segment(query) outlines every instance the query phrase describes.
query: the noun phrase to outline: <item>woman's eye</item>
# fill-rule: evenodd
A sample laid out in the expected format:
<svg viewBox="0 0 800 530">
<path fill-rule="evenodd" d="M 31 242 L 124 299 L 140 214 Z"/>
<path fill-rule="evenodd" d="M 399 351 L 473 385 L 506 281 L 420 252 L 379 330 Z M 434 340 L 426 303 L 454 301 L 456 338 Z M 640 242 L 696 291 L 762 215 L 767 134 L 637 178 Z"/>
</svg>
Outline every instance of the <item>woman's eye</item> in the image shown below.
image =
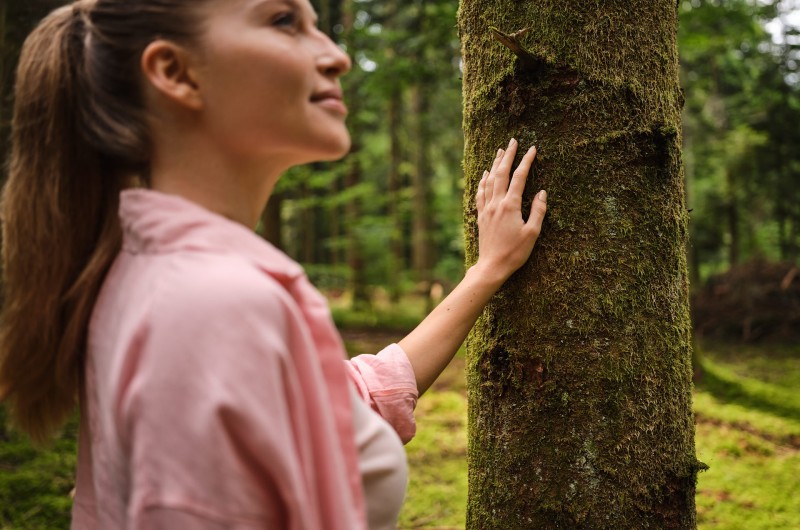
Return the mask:
<svg viewBox="0 0 800 530">
<path fill-rule="evenodd" d="M 273 19 L 272 24 L 278 27 L 287 27 L 292 28 L 296 26 L 297 22 L 297 17 L 295 13 L 291 12 L 287 12 L 279 15 Z"/>
</svg>

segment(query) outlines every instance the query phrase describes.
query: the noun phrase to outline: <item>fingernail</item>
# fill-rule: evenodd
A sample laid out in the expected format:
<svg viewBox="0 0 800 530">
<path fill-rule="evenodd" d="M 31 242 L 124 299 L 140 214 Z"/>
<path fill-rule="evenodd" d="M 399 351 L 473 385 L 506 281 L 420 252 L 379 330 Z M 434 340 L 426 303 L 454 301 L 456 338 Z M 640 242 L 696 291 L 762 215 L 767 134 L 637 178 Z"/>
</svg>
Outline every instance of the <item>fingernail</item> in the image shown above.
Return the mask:
<svg viewBox="0 0 800 530">
<path fill-rule="evenodd" d="M 540 201 L 545 202 L 546 202 L 547 198 L 547 193 L 545 190 L 541 190 L 538 194 L 537 197 Z"/>
<path fill-rule="evenodd" d="M 499 150 L 498 148 L 497 156 L 498 158 L 503 155 L 504 151 L 501 147 Z"/>
<path fill-rule="evenodd" d="M 490 174 L 489 173 L 488 171 L 484 171 L 482 178 L 482 180 L 488 178 L 486 177 Z"/>
<path fill-rule="evenodd" d="M 513 138 L 512 137 L 509 143 L 509 148 L 515 144 L 516 142 L 517 141 Z"/>
</svg>

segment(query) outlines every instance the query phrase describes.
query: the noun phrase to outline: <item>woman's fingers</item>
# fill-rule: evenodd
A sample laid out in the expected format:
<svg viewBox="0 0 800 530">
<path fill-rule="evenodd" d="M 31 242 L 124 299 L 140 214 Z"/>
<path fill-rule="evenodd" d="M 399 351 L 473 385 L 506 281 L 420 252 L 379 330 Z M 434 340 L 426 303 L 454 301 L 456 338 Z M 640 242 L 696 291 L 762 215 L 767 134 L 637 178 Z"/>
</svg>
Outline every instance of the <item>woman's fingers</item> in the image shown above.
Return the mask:
<svg viewBox="0 0 800 530">
<path fill-rule="evenodd" d="M 494 183 L 493 196 L 500 198 L 504 197 L 508 189 L 509 183 L 509 177 L 511 169 L 516 153 L 518 144 L 516 140 L 512 138 L 509 143 L 508 147 L 502 159 L 498 165 L 494 174 Z"/>
<path fill-rule="evenodd" d="M 486 200 L 485 202 L 486 183 L 489 175 L 489 171 L 485 171 L 479 183 L 477 192 L 476 197 L 476 206 L 479 213 L 483 210 Z"/>
<path fill-rule="evenodd" d="M 490 174 L 495 174 L 497 170 L 499 165 L 503 158 L 505 154 L 505 150 L 501 148 L 502 149 L 498 149 L 498 151 L 494 160 L 492 166 L 490 170 Z"/>
<path fill-rule="evenodd" d="M 538 238 L 547 209 L 547 193 L 545 190 L 541 190 L 535 197 L 531 205 L 530 215 L 526 224 L 536 236 Z"/>
<path fill-rule="evenodd" d="M 494 189 L 494 182 L 496 177 L 497 169 L 505 154 L 505 152 L 503 149 L 499 149 L 488 176 L 487 176 L 485 184 L 485 203 L 490 202 L 492 198 Z"/>
<path fill-rule="evenodd" d="M 514 172 L 513 177 L 509 177 L 518 146 L 518 142 L 512 138 L 506 150 L 499 149 L 489 172 L 485 172 L 478 187 L 476 198 L 476 205 L 480 211 L 495 197 L 500 200 L 508 195 L 516 202 L 520 204 L 527 178 L 537 153 L 536 147 L 531 147 L 523 157 L 519 165 Z"/>
<path fill-rule="evenodd" d="M 523 157 L 519 165 L 515 170 L 508 189 L 508 196 L 512 198 L 516 203 L 521 203 L 522 196 L 530 169 L 537 153 L 535 146 L 529 149 Z"/>
</svg>

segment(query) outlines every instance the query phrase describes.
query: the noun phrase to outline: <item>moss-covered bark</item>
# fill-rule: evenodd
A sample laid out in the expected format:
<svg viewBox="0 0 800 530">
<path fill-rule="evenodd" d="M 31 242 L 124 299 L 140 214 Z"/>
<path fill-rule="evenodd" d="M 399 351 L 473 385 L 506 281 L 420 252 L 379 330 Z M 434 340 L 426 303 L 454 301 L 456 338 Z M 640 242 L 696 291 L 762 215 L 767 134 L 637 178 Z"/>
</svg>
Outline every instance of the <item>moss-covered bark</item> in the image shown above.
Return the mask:
<svg viewBox="0 0 800 530">
<path fill-rule="evenodd" d="M 543 187 L 549 191 L 549 210 L 541 237 L 528 264 L 513 276 L 490 303 L 467 343 L 470 414 L 468 529 L 564 528 L 569 529 L 682 529 L 695 527 L 694 489 L 697 470 L 691 402 L 691 356 L 686 257 L 687 222 L 680 154 L 680 113 L 683 99 L 678 85 L 676 38 L 677 15 L 675 0 L 588 1 L 584 0 L 462 0 L 459 17 L 464 56 L 466 216 L 468 262 L 477 259 L 477 231 L 473 196 L 483 170 L 489 167 L 495 151 L 514 135 L 523 146 L 536 145 L 540 151 L 526 191 L 525 212 L 534 193 Z M 502 37 L 527 29 L 515 37 Z"/>
</svg>

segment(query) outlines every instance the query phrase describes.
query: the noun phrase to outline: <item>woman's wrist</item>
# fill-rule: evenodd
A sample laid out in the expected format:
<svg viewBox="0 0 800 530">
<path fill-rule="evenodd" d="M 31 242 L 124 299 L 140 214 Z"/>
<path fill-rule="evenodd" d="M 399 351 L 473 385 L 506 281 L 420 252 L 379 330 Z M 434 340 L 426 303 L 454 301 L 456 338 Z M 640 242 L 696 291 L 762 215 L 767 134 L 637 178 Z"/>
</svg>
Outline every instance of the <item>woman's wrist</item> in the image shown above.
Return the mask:
<svg viewBox="0 0 800 530">
<path fill-rule="evenodd" d="M 465 280 L 468 280 L 479 288 L 491 291 L 490 296 L 494 294 L 505 282 L 508 279 L 509 275 L 502 273 L 499 268 L 479 259 L 476 263 L 467 270 L 465 276 Z"/>
</svg>

